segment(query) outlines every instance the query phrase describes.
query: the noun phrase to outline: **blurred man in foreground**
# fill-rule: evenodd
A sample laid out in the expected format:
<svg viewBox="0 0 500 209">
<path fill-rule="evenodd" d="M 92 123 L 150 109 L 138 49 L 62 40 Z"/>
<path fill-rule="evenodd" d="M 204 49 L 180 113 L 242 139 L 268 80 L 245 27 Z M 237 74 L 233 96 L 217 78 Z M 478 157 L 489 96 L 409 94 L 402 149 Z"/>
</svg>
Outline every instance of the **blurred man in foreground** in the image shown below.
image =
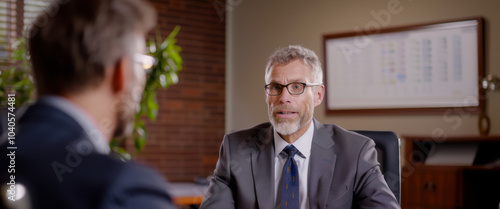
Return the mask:
<svg viewBox="0 0 500 209">
<path fill-rule="evenodd" d="M 141 97 L 145 82 L 145 65 L 152 65 L 154 58 L 145 55 L 145 35 L 156 23 L 156 13 L 151 6 L 140 0 L 57 0 L 37 18 L 28 32 L 28 43 L 37 93 L 39 98 L 37 102 L 26 110 L 17 112 L 15 144 L 3 142 L 1 147 L 2 158 L 14 151 L 15 159 L 15 173 L 7 173 L 7 168 L 1 171 L 2 181 L 9 180 L 14 176 L 16 184 L 22 184 L 27 188 L 32 208 L 79 208 L 83 209 L 112 208 L 174 208 L 170 197 L 166 190 L 166 182 L 160 175 L 146 167 L 130 162 L 124 162 L 111 155 L 108 144 L 112 137 L 128 136 L 131 132 L 131 122 Z M 15 150 L 6 149 L 15 145 Z"/>
</svg>

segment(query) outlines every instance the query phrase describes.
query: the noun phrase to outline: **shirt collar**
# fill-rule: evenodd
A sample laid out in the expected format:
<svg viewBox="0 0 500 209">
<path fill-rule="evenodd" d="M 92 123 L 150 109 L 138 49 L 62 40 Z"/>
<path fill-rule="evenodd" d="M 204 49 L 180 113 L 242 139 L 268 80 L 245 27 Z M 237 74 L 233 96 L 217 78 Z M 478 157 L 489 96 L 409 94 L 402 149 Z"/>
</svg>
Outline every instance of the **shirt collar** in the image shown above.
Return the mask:
<svg viewBox="0 0 500 209">
<path fill-rule="evenodd" d="M 298 150 L 300 155 L 303 157 L 307 159 L 310 155 L 312 143 L 312 140 L 314 132 L 314 124 L 315 123 L 311 122 L 309 127 L 305 133 L 297 140 L 291 145 L 295 146 Z M 289 145 L 289 143 L 284 140 L 277 132 L 274 128 L 274 133 L 275 153 L 275 157 L 277 157 L 282 151 L 285 147 Z"/>
<path fill-rule="evenodd" d="M 72 117 L 84 130 L 89 137 L 88 137 L 98 153 L 105 154 L 109 154 L 110 150 L 109 146 L 102 133 L 100 129 L 96 126 L 96 122 L 82 109 L 70 101 L 62 97 L 56 96 L 45 96 L 39 100 L 53 106 Z"/>
</svg>

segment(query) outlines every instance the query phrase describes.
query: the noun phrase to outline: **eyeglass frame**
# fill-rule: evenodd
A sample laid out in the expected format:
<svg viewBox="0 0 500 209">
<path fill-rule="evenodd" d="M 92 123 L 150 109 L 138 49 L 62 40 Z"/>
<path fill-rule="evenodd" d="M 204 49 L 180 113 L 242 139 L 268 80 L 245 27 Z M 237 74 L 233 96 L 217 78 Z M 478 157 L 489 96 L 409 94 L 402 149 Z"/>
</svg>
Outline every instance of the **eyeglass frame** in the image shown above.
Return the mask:
<svg viewBox="0 0 500 209">
<path fill-rule="evenodd" d="M 285 85 L 284 85 L 277 83 L 273 83 L 267 84 L 263 87 L 265 87 L 265 92 L 270 96 L 278 96 L 282 94 L 283 92 L 283 88 L 286 88 L 289 94 L 292 95 L 299 95 L 303 94 L 307 86 L 308 87 L 316 86 L 320 86 L 323 84 L 319 83 L 310 83 L 296 82 L 292 82 Z M 291 93 L 288 87 L 289 85 L 293 84 L 301 84 L 303 87 L 302 92 L 298 93 Z M 278 85 L 281 87 L 279 93 L 275 95 L 270 94 L 268 91 L 268 87 L 272 85 Z"/>
</svg>

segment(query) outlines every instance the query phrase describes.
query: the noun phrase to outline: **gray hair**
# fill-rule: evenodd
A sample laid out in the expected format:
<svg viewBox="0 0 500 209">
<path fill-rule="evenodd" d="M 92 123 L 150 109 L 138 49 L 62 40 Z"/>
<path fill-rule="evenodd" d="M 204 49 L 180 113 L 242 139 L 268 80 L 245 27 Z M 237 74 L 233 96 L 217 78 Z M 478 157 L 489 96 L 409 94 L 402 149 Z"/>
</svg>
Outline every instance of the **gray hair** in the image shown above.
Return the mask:
<svg viewBox="0 0 500 209">
<path fill-rule="evenodd" d="M 28 47 L 32 64 L 36 87 L 38 95 L 71 93 L 96 86 L 103 81 L 106 67 L 116 64 L 121 58 L 138 50 L 131 42 L 134 36 L 144 36 L 156 25 L 156 13 L 153 7 L 142 0 L 56 0 L 43 12 L 35 20 L 27 33 Z"/>
<path fill-rule="evenodd" d="M 265 79 L 266 83 L 270 83 L 270 76 L 272 69 L 275 65 L 287 64 L 295 60 L 295 59 L 299 59 L 303 61 L 305 65 L 311 66 L 312 72 L 312 82 L 323 84 L 323 73 L 320 61 L 315 52 L 299 45 L 290 45 L 287 47 L 280 48 L 273 53 L 268 59 L 265 71 Z"/>
</svg>

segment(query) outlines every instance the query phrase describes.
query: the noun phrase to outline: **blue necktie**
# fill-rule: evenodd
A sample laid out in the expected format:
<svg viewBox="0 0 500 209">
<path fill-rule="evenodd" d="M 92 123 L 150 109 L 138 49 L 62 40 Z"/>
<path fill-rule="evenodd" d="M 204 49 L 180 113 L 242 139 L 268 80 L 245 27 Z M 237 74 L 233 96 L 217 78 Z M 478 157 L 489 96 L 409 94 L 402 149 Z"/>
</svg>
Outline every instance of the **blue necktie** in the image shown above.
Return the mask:
<svg viewBox="0 0 500 209">
<path fill-rule="evenodd" d="M 297 149 L 293 145 L 289 145 L 284 148 L 284 152 L 288 154 L 288 158 L 283 168 L 282 176 L 281 199 L 281 208 L 294 209 L 299 209 L 299 183 L 298 168 L 296 162 L 293 158 L 297 151 Z"/>
</svg>

